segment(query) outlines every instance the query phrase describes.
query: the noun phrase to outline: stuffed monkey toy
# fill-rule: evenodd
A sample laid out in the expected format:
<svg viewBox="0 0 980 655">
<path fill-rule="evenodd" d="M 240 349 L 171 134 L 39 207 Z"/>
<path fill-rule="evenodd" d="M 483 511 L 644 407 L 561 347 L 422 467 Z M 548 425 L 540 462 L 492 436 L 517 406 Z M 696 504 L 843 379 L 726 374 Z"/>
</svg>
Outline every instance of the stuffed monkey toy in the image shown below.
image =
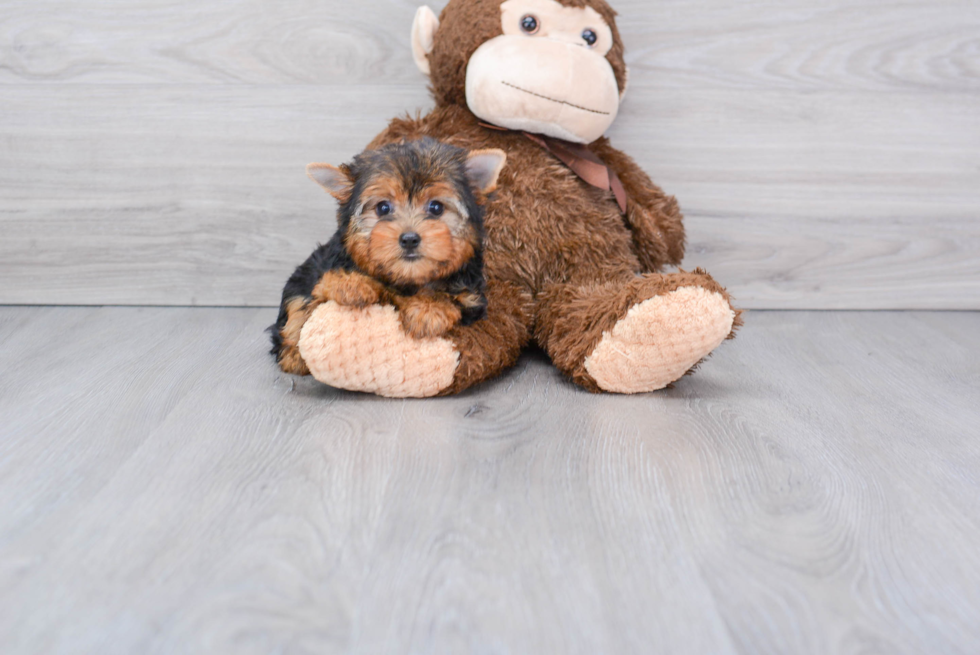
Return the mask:
<svg viewBox="0 0 980 655">
<path fill-rule="evenodd" d="M 594 392 L 639 393 L 662 389 L 689 372 L 734 332 L 741 320 L 725 290 L 704 271 L 664 273 L 665 267 L 680 265 L 685 249 L 685 234 L 677 201 L 663 192 L 628 156 L 613 148 L 603 135 L 616 117 L 627 88 L 628 72 L 613 9 L 603 0 L 451 0 L 438 18 L 427 6 L 418 11 L 412 30 L 412 53 L 419 68 L 430 77 L 436 108 L 421 118 L 394 119 L 369 148 L 430 137 L 467 150 L 499 149 L 506 153 L 508 162 L 485 209 L 486 317 L 471 325 L 459 325 L 441 338 L 416 339 L 404 332 L 395 307 L 378 305 L 355 309 L 328 302 L 316 308 L 300 332 L 299 351 L 311 375 L 330 386 L 394 397 L 424 397 L 454 394 L 494 377 L 515 363 L 524 347 L 532 341 L 544 349 L 556 367 L 582 388 Z"/>
</svg>

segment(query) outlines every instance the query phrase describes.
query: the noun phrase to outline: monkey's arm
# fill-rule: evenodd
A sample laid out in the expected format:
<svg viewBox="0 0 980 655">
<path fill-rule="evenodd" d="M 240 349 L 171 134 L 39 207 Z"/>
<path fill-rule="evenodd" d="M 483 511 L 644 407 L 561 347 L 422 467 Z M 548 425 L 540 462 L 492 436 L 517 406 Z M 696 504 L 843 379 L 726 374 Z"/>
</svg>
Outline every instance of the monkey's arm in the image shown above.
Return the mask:
<svg viewBox="0 0 980 655">
<path fill-rule="evenodd" d="M 675 198 L 664 193 L 635 162 L 632 158 L 612 147 L 604 136 L 591 145 L 590 149 L 615 171 L 622 182 L 628 196 L 627 219 L 633 233 L 633 240 L 637 255 L 645 272 L 658 272 L 668 265 L 679 265 L 683 258 L 685 250 L 685 234 L 682 215 Z"/>
</svg>

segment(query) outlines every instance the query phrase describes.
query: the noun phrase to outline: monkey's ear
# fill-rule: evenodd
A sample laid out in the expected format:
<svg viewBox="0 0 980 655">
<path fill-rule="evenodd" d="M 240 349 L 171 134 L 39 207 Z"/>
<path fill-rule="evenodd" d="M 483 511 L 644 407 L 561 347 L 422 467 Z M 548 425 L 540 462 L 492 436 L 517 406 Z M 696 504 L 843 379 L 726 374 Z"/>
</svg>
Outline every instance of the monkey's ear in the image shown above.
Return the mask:
<svg viewBox="0 0 980 655">
<path fill-rule="evenodd" d="M 329 164 L 321 163 L 311 163 L 306 167 L 307 175 L 314 181 L 326 190 L 340 202 L 345 202 L 349 199 L 352 188 L 352 183 L 345 170 Z"/>
<path fill-rule="evenodd" d="M 440 25 L 440 21 L 432 9 L 427 6 L 422 6 L 417 10 L 412 28 L 412 50 L 414 61 L 421 72 L 426 75 L 430 75 L 430 64 L 427 57 L 433 50 L 435 35 Z"/>
<path fill-rule="evenodd" d="M 471 184 L 479 191 L 486 194 L 490 193 L 496 189 L 499 176 L 507 160 L 507 156 L 504 151 L 497 149 L 471 151 L 468 156 L 466 166 L 467 176 Z"/>
</svg>

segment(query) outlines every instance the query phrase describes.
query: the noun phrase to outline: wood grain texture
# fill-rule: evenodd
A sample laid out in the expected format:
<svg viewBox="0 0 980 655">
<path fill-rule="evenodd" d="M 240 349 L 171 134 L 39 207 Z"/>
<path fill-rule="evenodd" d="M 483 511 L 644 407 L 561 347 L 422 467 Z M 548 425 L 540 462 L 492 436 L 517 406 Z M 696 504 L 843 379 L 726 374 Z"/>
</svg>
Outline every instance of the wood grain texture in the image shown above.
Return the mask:
<svg viewBox="0 0 980 655">
<path fill-rule="evenodd" d="M 332 207 L 301 173 L 309 160 L 347 161 L 394 116 L 430 106 L 424 80 L 410 62 L 406 33 L 416 2 L 375 0 L 344 4 L 303 1 L 211 0 L 201 3 L 142 0 L 132 3 L 35 0 L 5 3 L 0 26 L 0 303 L 273 306 L 285 277 L 332 229 Z M 980 5 L 962 1 L 896 3 L 882 0 L 761 2 L 736 5 L 719 0 L 621 1 L 616 3 L 633 71 L 629 98 L 610 136 L 682 202 L 691 241 L 686 267 L 704 266 L 729 287 L 743 306 L 755 308 L 980 309 Z"/>
<path fill-rule="evenodd" d="M 357 3 L 330 3 L 311 0 L 282 0 L 273 5 L 259 0 L 142 0 L 125 4 L 125 12 L 113 0 L 6 0 L 0 22 L 0 83 L 129 83 L 328 84 L 342 82 L 402 82 L 419 77 L 411 59 L 407 31 L 417 6 L 425 3 L 414 0 L 363 0 Z M 620 0 L 615 3 L 630 62 L 638 77 L 660 85 L 829 91 L 977 92 L 980 88 L 980 52 L 976 43 L 980 9 L 972 0 L 903 3 L 892 0 L 766 0 L 735 4 L 722 0 Z M 438 0 L 427 3 L 438 12 L 447 2 Z"/>
<path fill-rule="evenodd" d="M 257 0 L 140 0 L 122 5 L 112 0 L 12 0 L 5 3 L 0 23 L 0 83 L 143 84 L 315 84 L 360 83 L 368 80 L 397 82 L 420 77 L 411 58 L 408 34 L 418 4 L 413 0 L 365 0 L 347 3 L 312 0 L 282 0 L 274 4 Z M 439 10 L 445 1 L 428 3 Z"/>
<path fill-rule="evenodd" d="M 269 309 L 10 308 L 0 310 L 0 640 L 6 653 L 226 653 L 441 652 L 556 653 L 975 653 L 980 647 L 980 540 L 979 315 L 967 313 L 751 313 L 748 327 L 696 374 L 666 392 L 633 397 L 591 396 L 563 380 L 541 355 L 530 353 L 506 376 L 462 397 L 400 402 L 343 392 L 277 374 L 260 330 L 273 318 Z"/>
</svg>

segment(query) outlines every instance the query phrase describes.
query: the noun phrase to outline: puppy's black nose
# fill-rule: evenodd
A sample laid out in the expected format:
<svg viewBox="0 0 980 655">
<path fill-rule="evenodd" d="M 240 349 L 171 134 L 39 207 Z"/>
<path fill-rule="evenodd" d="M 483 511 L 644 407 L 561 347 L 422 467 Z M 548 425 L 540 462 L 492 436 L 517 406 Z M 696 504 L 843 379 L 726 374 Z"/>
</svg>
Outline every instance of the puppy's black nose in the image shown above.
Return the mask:
<svg viewBox="0 0 980 655">
<path fill-rule="evenodd" d="M 406 250 L 414 250 L 418 248 L 421 243 L 421 236 L 415 232 L 407 232 L 400 235 L 399 242 L 402 248 Z"/>
</svg>

